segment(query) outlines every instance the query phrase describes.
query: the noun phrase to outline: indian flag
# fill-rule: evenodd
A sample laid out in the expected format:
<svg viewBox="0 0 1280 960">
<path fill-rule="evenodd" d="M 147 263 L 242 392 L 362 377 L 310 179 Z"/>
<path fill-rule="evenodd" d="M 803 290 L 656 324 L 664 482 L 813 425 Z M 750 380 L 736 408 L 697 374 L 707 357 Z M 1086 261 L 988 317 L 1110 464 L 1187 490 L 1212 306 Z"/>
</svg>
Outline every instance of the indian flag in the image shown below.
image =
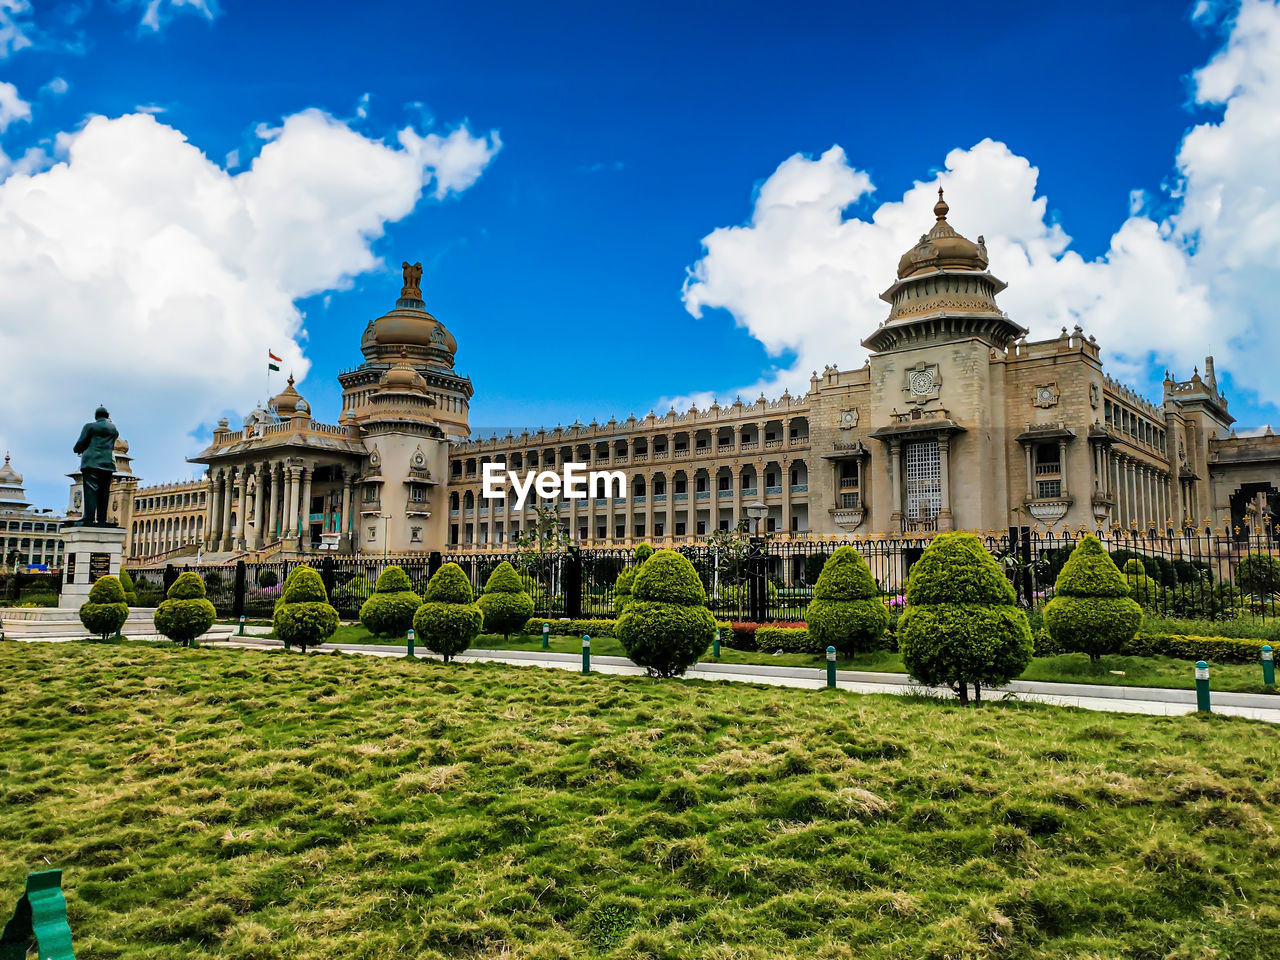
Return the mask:
<svg viewBox="0 0 1280 960">
<path fill-rule="evenodd" d="M 269 350 L 268 354 L 269 358 L 268 367 L 269 371 L 278 371 L 281 369 L 278 365 L 281 360 L 281 358 L 277 356 Z"/>
</svg>

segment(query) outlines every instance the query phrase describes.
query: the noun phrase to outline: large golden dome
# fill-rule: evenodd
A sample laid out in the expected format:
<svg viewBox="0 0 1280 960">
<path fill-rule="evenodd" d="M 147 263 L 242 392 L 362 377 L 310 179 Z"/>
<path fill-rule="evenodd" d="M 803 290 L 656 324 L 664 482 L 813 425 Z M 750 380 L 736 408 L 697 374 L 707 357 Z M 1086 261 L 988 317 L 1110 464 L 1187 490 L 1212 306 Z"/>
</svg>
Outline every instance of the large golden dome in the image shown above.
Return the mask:
<svg viewBox="0 0 1280 960">
<path fill-rule="evenodd" d="M 400 356 L 402 347 L 411 348 L 408 355 L 451 368 L 457 348 L 456 340 L 446 327 L 425 309 L 419 285 L 421 274 L 421 263 L 411 264 L 402 264 L 404 283 L 396 306 L 371 324 L 362 338 L 362 351 L 369 360 L 391 361 Z"/>
<path fill-rule="evenodd" d="M 934 208 L 936 223 L 928 233 L 922 236 L 917 244 L 903 255 L 898 264 L 897 276 L 900 280 L 917 274 L 943 269 L 985 272 L 988 266 L 988 255 L 982 237 L 975 243 L 960 235 L 947 223 L 946 218 L 949 208 L 943 197 L 943 191 L 940 186 L 938 201 Z"/>
<path fill-rule="evenodd" d="M 282 420 L 290 418 L 302 408 L 302 412 L 308 412 L 309 408 L 294 386 L 295 380 L 290 374 L 285 390 L 271 400 L 269 405 Z"/>
</svg>

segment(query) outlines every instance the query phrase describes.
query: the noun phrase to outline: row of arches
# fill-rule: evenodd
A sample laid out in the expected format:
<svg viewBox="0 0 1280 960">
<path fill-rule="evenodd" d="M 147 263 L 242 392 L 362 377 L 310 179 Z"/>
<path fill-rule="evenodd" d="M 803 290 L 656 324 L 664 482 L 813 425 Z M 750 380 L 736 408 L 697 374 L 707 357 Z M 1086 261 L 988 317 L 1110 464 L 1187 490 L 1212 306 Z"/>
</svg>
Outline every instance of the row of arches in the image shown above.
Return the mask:
<svg viewBox="0 0 1280 960">
<path fill-rule="evenodd" d="M 181 546 L 194 545 L 201 540 L 204 530 L 204 515 L 135 520 L 131 527 L 131 556 L 145 558 L 165 553 Z"/>
</svg>

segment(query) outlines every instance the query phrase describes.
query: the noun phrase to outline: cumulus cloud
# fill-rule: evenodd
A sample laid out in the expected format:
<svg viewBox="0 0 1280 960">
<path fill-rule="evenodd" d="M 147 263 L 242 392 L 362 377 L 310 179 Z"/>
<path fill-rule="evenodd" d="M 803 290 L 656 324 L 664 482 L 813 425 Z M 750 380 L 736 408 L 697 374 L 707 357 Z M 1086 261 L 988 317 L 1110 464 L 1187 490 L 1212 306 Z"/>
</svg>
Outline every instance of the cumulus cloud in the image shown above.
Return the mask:
<svg viewBox="0 0 1280 960">
<path fill-rule="evenodd" d="M 266 349 L 273 349 L 300 379 L 308 370 L 298 298 L 349 285 L 353 277 L 380 265 L 370 246 L 389 224 L 410 214 L 426 190 L 441 196 L 474 182 L 497 148 L 497 136 L 473 136 L 465 127 L 437 139 L 402 130 L 399 146 L 364 137 L 323 112 L 308 110 L 287 118 L 247 169 L 233 175 L 205 156 L 177 130 L 146 114 L 91 118 L 80 131 L 60 137 L 60 162 L 41 172 L 12 174 L 0 184 L 0 349 L 6 363 L 6 415 L 0 425 L 0 445 L 12 449 L 29 477 L 55 477 L 75 466 L 68 446 L 97 403 L 105 402 L 133 449 L 137 473 L 154 481 L 184 473 L 180 458 L 197 446 L 190 433 L 230 409 L 246 410 L 262 398 Z"/>
<path fill-rule="evenodd" d="M 31 117 L 30 103 L 21 98 L 15 85 L 11 83 L 0 81 L 0 132 L 7 130 L 10 125 L 17 121 L 29 121 Z"/>
<path fill-rule="evenodd" d="M 946 188 L 953 226 L 970 238 L 985 235 L 993 272 L 1011 285 L 1001 296 L 1002 307 L 1037 336 L 1050 336 L 1078 322 L 1102 342 L 1112 371 L 1141 377 L 1171 365 L 1184 373 L 1210 351 L 1232 372 L 1236 387 L 1255 392 L 1263 403 L 1280 404 L 1280 386 L 1268 372 L 1280 345 L 1280 327 L 1271 320 L 1280 290 L 1280 105 L 1280 1 L 1244 0 L 1230 23 L 1224 48 L 1193 77 L 1196 102 L 1224 108 L 1221 119 L 1189 130 L 1177 154 L 1168 215 L 1158 219 L 1147 213 L 1149 199 L 1141 189 L 1130 194 L 1130 217 L 1119 225 L 1104 256 L 1087 261 L 1073 250 L 1064 227 L 1048 218 L 1035 165 L 994 139 L 949 152 L 936 175 L 877 205 L 870 201 L 874 186 L 837 145 L 817 158 L 796 155 L 783 162 L 757 191 L 749 222 L 716 230 L 704 239 L 705 255 L 692 267 L 683 292 L 686 309 L 697 318 L 709 308 L 724 308 L 780 362 L 743 392 L 806 389 L 809 372 L 833 361 L 844 367 L 859 366 L 867 352 L 858 345 L 888 313 L 878 294 L 892 282 L 897 260 L 930 225 L 938 185 Z M 845 216 L 850 207 L 860 203 L 870 210 L 866 216 Z M 1206 5 L 1202 19 L 1218 8 Z"/>
<path fill-rule="evenodd" d="M 141 29 L 154 32 L 159 30 L 176 16 L 186 12 L 202 16 L 211 22 L 221 11 L 216 0 L 136 0 L 134 5 L 142 8 L 142 16 L 139 25 Z"/>
<path fill-rule="evenodd" d="M 32 7 L 29 0 L 0 0 L 0 59 L 5 58 L 22 49 L 33 46 L 32 34 L 34 29 L 31 21 Z"/>
<path fill-rule="evenodd" d="M 69 89 L 69 84 L 67 80 L 60 76 L 56 76 L 40 88 L 42 93 L 48 93 L 56 96 L 60 96 L 66 93 Z"/>
</svg>

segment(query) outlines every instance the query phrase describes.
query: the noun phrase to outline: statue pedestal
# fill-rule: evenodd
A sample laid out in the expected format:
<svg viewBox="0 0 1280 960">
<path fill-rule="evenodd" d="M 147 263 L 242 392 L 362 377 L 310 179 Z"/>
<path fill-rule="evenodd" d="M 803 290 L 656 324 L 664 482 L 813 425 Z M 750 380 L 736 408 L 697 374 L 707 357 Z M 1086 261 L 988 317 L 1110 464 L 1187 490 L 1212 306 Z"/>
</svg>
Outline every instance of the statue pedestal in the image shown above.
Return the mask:
<svg viewBox="0 0 1280 960">
<path fill-rule="evenodd" d="M 67 526 L 61 530 L 64 547 L 64 566 L 59 608 L 78 609 L 87 599 L 92 585 L 99 577 L 109 575 L 119 576 L 126 533 L 123 527 L 88 526 Z"/>
</svg>

